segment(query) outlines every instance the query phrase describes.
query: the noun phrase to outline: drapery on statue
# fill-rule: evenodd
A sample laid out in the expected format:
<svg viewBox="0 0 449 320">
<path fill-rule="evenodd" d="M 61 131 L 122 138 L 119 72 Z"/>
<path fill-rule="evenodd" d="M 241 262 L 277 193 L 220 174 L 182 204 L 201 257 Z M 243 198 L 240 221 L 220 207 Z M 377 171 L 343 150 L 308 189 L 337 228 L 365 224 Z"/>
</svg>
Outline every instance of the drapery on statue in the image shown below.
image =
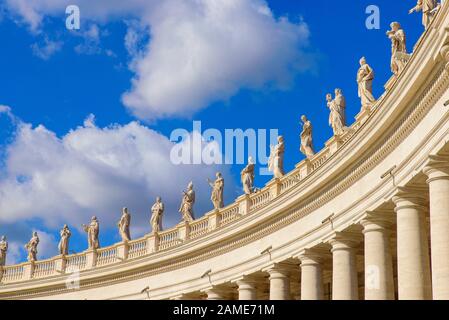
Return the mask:
<svg viewBox="0 0 449 320">
<path fill-rule="evenodd" d="M 223 178 L 221 173 L 217 172 L 216 175 L 216 179 L 215 181 L 211 181 L 207 178 L 208 183 L 211 187 L 212 188 L 211 199 L 212 202 L 215 210 L 218 210 L 224 207 L 223 193 L 224 189 L 224 178 Z"/>
<path fill-rule="evenodd" d="M 373 106 L 376 101 L 372 93 L 372 85 L 374 77 L 374 72 L 372 68 L 367 64 L 365 57 L 360 58 L 360 67 L 357 74 L 358 91 L 358 95 L 361 100 L 362 110 L 369 110 Z"/>
<path fill-rule="evenodd" d="M 255 165 L 252 158 L 253 157 L 249 157 L 247 166 L 241 171 L 241 180 L 243 187 L 244 193 L 248 195 L 253 193 L 254 191 L 254 186 L 253 188 L 255 174 L 254 176 Z"/>
<path fill-rule="evenodd" d="M 314 152 L 312 136 L 312 126 L 311 122 L 307 119 L 305 115 L 301 115 L 301 119 L 303 123 L 303 129 L 301 133 L 300 138 L 301 143 L 300 150 L 307 158 L 310 158 L 314 156 L 315 152 Z"/>
<path fill-rule="evenodd" d="M 422 22 L 423 26 L 427 29 L 427 28 L 431 22 L 433 17 L 435 13 L 435 8 L 436 8 L 438 4 L 436 0 L 418 0 L 417 5 L 409 11 L 409 14 L 416 12 L 422 11 L 423 16 L 422 17 Z"/>
<path fill-rule="evenodd" d="M 27 258 L 29 262 L 33 262 L 37 261 L 37 254 L 38 252 L 37 247 L 39 243 L 40 240 L 39 239 L 37 232 L 33 232 L 32 238 L 30 240 L 25 246 L 26 249 L 28 253 L 28 257 Z"/>
<path fill-rule="evenodd" d="M 127 209 L 126 207 L 122 209 L 122 215 L 118 223 L 119 233 L 123 242 L 127 242 L 131 240 L 130 233 L 130 228 L 131 216 L 128 211 L 128 207 Z"/>
<path fill-rule="evenodd" d="M 269 167 L 269 171 L 273 172 L 274 177 L 276 178 L 280 178 L 284 176 L 284 170 L 283 165 L 285 149 L 284 140 L 283 136 L 279 136 L 278 138 L 278 142 L 276 146 L 271 145 L 270 148 L 271 149 L 270 156 L 268 161 Z"/>
<path fill-rule="evenodd" d="M 1 240 L 0 241 L 0 267 L 5 266 L 6 262 L 6 258 L 8 247 L 8 243 L 6 237 L 7 236 L 2 236 Z"/>
<path fill-rule="evenodd" d="M 398 22 L 394 22 L 390 24 L 391 30 L 387 32 L 387 35 L 391 41 L 392 45 L 391 68 L 392 73 L 397 76 L 404 68 L 409 59 L 409 55 L 407 54 L 406 43 L 406 38 L 405 33 Z"/>
<path fill-rule="evenodd" d="M 94 250 L 99 248 L 100 247 L 99 240 L 99 223 L 97 219 L 97 217 L 93 216 L 89 225 L 87 225 L 83 224 L 82 226 L 84 231 L 87 232 L 88 238 L 88 249 L 90 250 Z"/>
<path fill-rule="evenodd" d="M 150 223 L 152 227 L 152 233 L 154 233 L 162 231 L 162 219 L 164 211 L 164 205 L 162 201 L 161 197 L 157 197 L 155 202 L 151 209 L 152 215 L 150 221 Z"/>
<path fill-rule="evenodd" d="M 68 255 L 69 241 L 70 236 L 71 238 L 71 232 L 66 223 L 61 230 L 60 233 L 60 240 L 58 246 L 59 254 L 62 255 Z"/>
<path fill-rule="evenodd" d="M 193 189 L 193 184 L 194 183 L 190 182 L 187 188 L 187 191 L 183 192 L 183 196 L 180 208 L 179 207 L 179 211 L 182 215 L 182 218 L 184 222 L 191 222 L 195 219 L 194 218 L 193 206 L 195 202 L 195 192 Z"/>
<path fill-rule="evenodd" d="M 339 136 L 343 134 L 346 130 L 345 121 L 345 112 L 346 104 L 345 99 L 342 93 L 341 89 L 335 89 L 335 97 L 333 100 L 331 94 L 326 94 L 327 106 L 330 110 L 329 119 L 329 124 L 332 128 L 335 136 Z"/>
</svg>

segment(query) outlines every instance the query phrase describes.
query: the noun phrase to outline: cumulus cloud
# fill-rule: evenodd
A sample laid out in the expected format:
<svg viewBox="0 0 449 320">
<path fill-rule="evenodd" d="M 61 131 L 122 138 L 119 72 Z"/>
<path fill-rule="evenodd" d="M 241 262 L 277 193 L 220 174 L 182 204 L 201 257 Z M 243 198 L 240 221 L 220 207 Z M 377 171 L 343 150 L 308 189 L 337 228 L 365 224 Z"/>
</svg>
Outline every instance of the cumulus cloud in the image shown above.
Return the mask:
<svg viewBox="0 0 449 320">
<path fill-rule="evenodd" d="M 110 228 L 114 226 L 119 218 L 121 207 L 128 206 L 133 216 L 134 233 L 139 234 L 149 231 L 150 208 L 156 196 L 161 195 L 167 207 L 164 225 L 169 226 L 180 221 L 180 216 L 177 212 L 183 190 L 192 178 L 198 195 L 196 207 L 199 216 L 212 208 L 209 198 L 210 190 L 205 178 L 213 178 L 216 171 L 223 171 L 227 182 L 228 194 L 233 193 L 232 179 L 226 167 L 199 165 L 174 165 L 170 160 L 170 151 L 174 144 L 164 136 L 136 122 L 100 128 L 96 126 L 94 117 L 90 115 L 82 125 L 72 130 L 62 137 L 58 137 L 55 133 L 41 125 L 34 127 L 30 124 L 20 122 L 14 140 L 6 149 L 5 164 L 0 177 L 0 224 L 11 224 L 17 221 L 32 221 L 39 218 L 45 227 L 53 230 L 61 227 L 65 223 L 79 228 L 82 223 L 87 223 L 92 215 L 98 216 L 103 227 Z"/>
<path fill-rule="evenodd" d="M 82 18 L 100 21 L 108 21 L 115 18 L 132 17 L 138 20 L 137 24 L 128 24 L 128 31 L 123 42 L 131 57 L 130 68 L 135 74 L 132 80 L 131 87 L 123 96 L 123 103 L 138 118 L 149 120 L 171 117 L 188 117 L 212 103 L 229 99 L 241 89 L 287 88 L 297 73 L 310 67 L 310 57 L 304 52 L 308 44 L 309 32 L 306 22 L 293 22 L 284 17 L 275 17 L 264 0 L 134 0 L 126 1 L 112 0 L 107 2 L 79 0 L 77 4 L 80 8 Z M 10 10 L 18 15 L 34 29 L 38 29 L 45 15 L 61 15 L 69 1 L 63 0 L 7 0 Z M 149 40 L 143 51 L 138 49 L 137 44 L 142 34 L 149 32 Z M 144 28 L 136 28 L 138 24 Z"/>
<path fill-rule="evenodd" d="M 45 37 L 42 43 L 33 43 L 31 47 L 34 55 L 44 60 L 48 60 L 51 56 L 57 52 L 62 49 L 63 43 L 60 41 L 53 41 Z"/>
</svg>

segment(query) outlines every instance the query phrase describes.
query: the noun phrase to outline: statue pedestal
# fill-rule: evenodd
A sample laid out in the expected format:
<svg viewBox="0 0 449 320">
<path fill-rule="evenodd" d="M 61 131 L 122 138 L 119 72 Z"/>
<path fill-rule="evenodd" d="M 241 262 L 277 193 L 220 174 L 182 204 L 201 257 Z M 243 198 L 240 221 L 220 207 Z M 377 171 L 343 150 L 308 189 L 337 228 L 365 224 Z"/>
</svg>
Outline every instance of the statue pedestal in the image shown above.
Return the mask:
<svg viewBox="0 0 449 320">
<path fill-rule="evenodd" d="M 154 232 L 148 235 L 147 236 L 147 251 L 149 254 L 154 253 L 158 251 L 159 243 L 159 236 L 158 232 Z"/>
<path fill-rule="evenodd" d="M 355 117 L 356 121 L 360 123 L 361 124 L 365 123 L 368 119 L 372 112 L 372 108 L 374 107 L 370 106 L 372 107 L 368 107 L 362 108 L 361 112 L 356 115 Z"/>
<path fill-rule="evenodd" d="M 96 266 L 97 258 L 97 251 L 94 249 L 87 249 L 89 250 L 85 251 L 86 259 L 86 268 L 89 269 L 93 268 Z"/>
<path fill-rule="evenodd" d="M 250 212 L 250 208 L 251 204 L 250 196 L 246 194 L 245 194 L 241 196 L 236 200 L 239 205 L 239 214 L 243 216 L 248 214 Z"/>
<path fill-rule="evenodd" d="M 123 241 L 117 245 L 117 256 L 118 260 L 123 261 L 127 259 L 128 257 L 128 250 L 129 246 L 127 241 Z"/>
<path fill-rule="evenodd" d="M 341 136 L 334 136 L 326 142 L 325 145 L 329 150 L 331 154 L 334 154 L 340 147 L 343 143 Z"/>
<path fill-rule="evenodd" d="M 29 263 L 25 263 L 23 267 L 23 280 L 29 280 L 33 278 L 34 271 L 35 265 L 35 263 L 33 262 L 27 262 Z"/>
<path fill-rule="evenodd" d="M 275 198 L 276 197 L 280 194 L 281 186 L 280 179 L 278 178 L 273 178 L 267 185 L 267 186 L 270 190 L 270 195 L 271 199 Z"/>
<path fill-rule="evenodd" d="M 311 159 L 308 159 L 306 158 L 297 165 L 296 164 L 296 168 L 298 168 L 300 173 L 300 180 L 301 180 L 308 176 L 312 171 L 313 167 L 311 161 Z"/>
<path fill-rule="evenodd" d="M 64 274 L 66 270 L 66 259 L 65 255 L 59 255 L 54 258 L 55 264 L 55 273 L 58 274 Z"/>
<path fill-rule="evenodd" d="M 389 91 L 392 87 L 396 81 L 397 79 L 396 75 L 393 74 L 389 80 L 385 83 L 384 87 L 386 91 Z"/>
<path fill-rule="evenodd" d="M 205 215 L 208 217 L 208 230 L 211 231 L 216 229 L 219 227 L 220 217 L 219 210 L 215 210 Z"/>
<path fill-rule="evenodd" d="M 178 225 L 179 235 L 179 239 L 184 242 L 185 241 L 189 240 L 190 236 L 190 226 L 188 222 L 182 222 Z"/>
</svg>

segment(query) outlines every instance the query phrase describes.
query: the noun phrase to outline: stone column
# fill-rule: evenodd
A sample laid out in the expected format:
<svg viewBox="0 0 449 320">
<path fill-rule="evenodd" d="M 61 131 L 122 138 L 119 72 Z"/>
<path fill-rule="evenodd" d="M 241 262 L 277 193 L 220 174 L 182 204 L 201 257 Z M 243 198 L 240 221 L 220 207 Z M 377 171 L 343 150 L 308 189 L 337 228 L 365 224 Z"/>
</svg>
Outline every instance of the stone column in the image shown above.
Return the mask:
<svg viewBox="0 0 449 320">
<path fill-rule="evenodd" d="M 356 248 L 361 240 L 359 235 L 342 232 L 338 232 L 329 242 L 333 248 L 331 249 L 333 262 L 332 263 L 333 267 L 332 284 L 332 300 L 358 300 L 358 284 L 356 260 Z"/>
<path fill-rule="evenodd" d="M 245 276 L 243 278 L 236 281 L 236 283 L 238 286 L 238 294 L 239 300 L 257 300 L 257 279 L 251 277 Z"/>
<path fill-rule="evenodd" d="M 365 280 L 365 300 L 394 300 L 394 289 L 393 264 L 390 243 L 390 228 L 392 224 L 390 218 L 393 216 L 392 211 L 390 217 L 380 215 L 376 213 L 368 215 L 361 223 L 364 228 L 363 232 L 364 236 Z"/>
<path fill-rule="evenodd" d="M 322 267 L 323 255 L 310 250 L 306 250 L 299 255 L 301 271 L 301 300 L 324 300 L 323 289 Z"/>
<path fill-rule="evenodd" d="M 399 188 L 398 194 L 392 198 L 396 206 L 395 210 L 397 215 L 397 249 L 398 271 L 398 292 L 400 300 L 424 300 L 432 298 L 431 289 L 430 267 L 427 228 L 425 219 L 426 211 L 426 190 L 414 188 Z"/>
<path fill-rule="evenodd" d="M 432 273 L 432 287 L 433 299 L 438 300 L 449 300 L 449 157 L 440 157 L 432 156 L 428 166 L 424 169 L 424 173 L 428 176 L 427 182 L 429 186 L 430 214 L 431 257 Z"/>
<path fill-rule="evenodd" d="M 269 274 L 270 290 L 270 300 L 290 300 L 290 270 L 292 268 L 288 265 L 280 264 L 277 263 L 272 266 L 266 270 Z"/>
</svg>

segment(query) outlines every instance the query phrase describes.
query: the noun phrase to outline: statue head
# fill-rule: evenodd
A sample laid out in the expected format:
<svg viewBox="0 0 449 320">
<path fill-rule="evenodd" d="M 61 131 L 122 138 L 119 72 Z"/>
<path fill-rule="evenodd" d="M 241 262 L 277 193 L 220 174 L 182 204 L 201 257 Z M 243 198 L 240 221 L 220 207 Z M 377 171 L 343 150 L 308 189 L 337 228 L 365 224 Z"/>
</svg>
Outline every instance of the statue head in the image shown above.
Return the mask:
<svg viewBox="0 0 449 320">
<path fill-rule="evenodd" d="M 156 201 L 156 202 L 160 203 L 162 200 L 160 196 L 157 196 Z"/>
<path fill-rule="evenodd" d="M 190 190 L 194 189 L 193 188 L 193 182 L 189 182 L 188 187 L 186 187 Z"/>
<path fill-rule="evenodd" d="M 306 122 L 307 120 L 306 116 L 304 115 L 302 115 L 301 118 L 302 122 Z"/>
<path fill-rule="evenodd" d="M 332 94 L 328 93 L 326 96 L 326 99 L 328 102 L 332 100 Z"/>
<path fill-rule="evenodd" d="M 282 143 L 284 141 L 284 137 L 281 135 L 277 137 L 279 138 L 277 139 L 278 143 Z"/>
<path fill-rule="evenodd" d="M 249 164 L 254 164 L 254 161 L 252 156 L 249 156 L 248 161 Z"/>
<path fill-rule="evenodd" d="M 366 58 L 364 57 L 362 57 L 359 62 L 362 67 L 364 65 L 368 62 L 366 62 Z"/>
<path fill-rule="evenodd" d="M 91 221 L 97 221 L 97 217 L 95 216 L 94 215 L 91 219 Z"/>
<path fill-rule="evenodd" d="M 128 209 L 129 208 L 125 207 L 123 208 L 122 209 L 122 213 L 124 214 L 128 214 Z"/>
<path fill-rule="evenodd" d="M 223 175 L 219 172 L 216 173 L 216 178 L 221 178 L 222 176 Z"/>
<path fill-rule="evenodd" d="M 341 95 L 342 94 L 342 90 L 340 88 L 336 88 L 335 91 L 335 95 Z"/>
<path fill-rule="evenodd" d="M 3 235 L 1 238 L 1 241 L 5 242 L 7 240 L 6 236 Z"/>
<path fill-rule="evenodd" d="M 390 26 L 393 31 L 397 31 L 401 29 L 401 26 L 399 22 L 392 22 L 390 25 Z"/>
<path fill-rule="evenodd" d="M 37 237 L 38 235 L 38 234 L 35 230 L 33 233 L 33 237 Z"/>
<path fill-rule="evenodd" d="M 66 224 L 64 224 L 63 229 L 68 229 L 68 225 Z"/>
</svg>

